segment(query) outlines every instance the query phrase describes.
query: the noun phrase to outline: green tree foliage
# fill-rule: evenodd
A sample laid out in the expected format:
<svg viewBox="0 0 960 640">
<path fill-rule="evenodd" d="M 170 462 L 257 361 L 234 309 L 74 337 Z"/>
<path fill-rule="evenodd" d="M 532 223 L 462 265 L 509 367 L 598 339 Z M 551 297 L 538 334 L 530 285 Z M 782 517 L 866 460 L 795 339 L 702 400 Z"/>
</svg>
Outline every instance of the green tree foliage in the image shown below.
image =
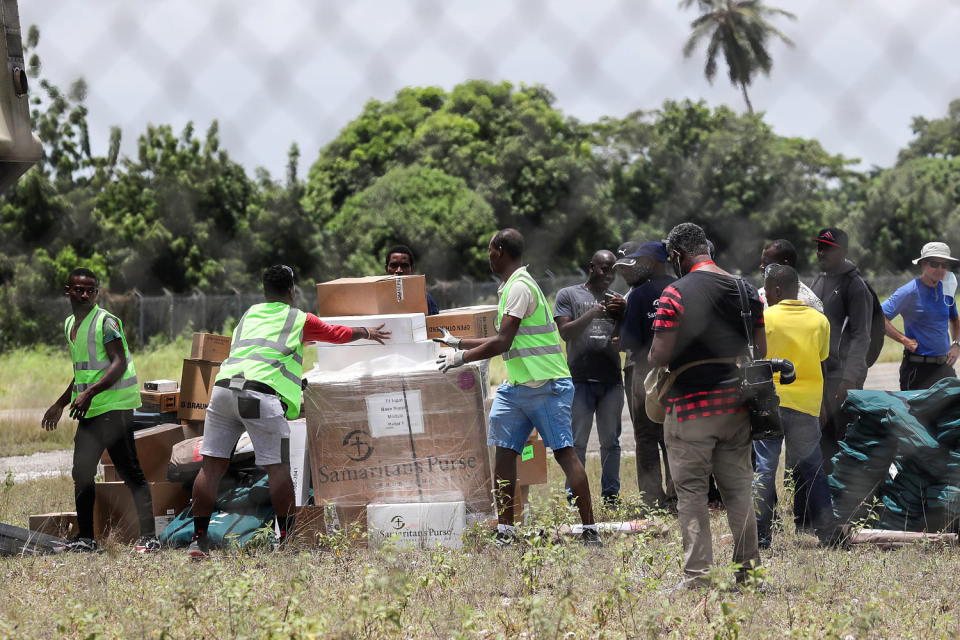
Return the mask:
<svg viewBox="0 0 960 640">
<path fill-rule="evenodd" d="M 92 216 L 99 230 L 98 245 L 113 266 L 112 283 L 123 290 L 139 286 L 151 290 L 164 286 L 179 292 L 196 288 L 218 288 L 246 284 L 248 277 L 242 251 L 248 228 L 248 209 L 254 198 L 255 188 L 240 165 L 232 161 L 219 145 L 218 128 L 215 120 L 202 140 L 194 136 L 192 123 L 188 123 L 178 138 L 167 125 L 150 126 L 138 141 L 138 159 L 124 161 L 124 169 L 98 196 Z"/>
<path fill-rule="evenodd" d="M 960 99 L 951 101 L 946 117 L 932 120 L 917 116 L 913 119 L 912 130 L 916 138 L 909 143 L 906 149 L 901 150 L 898 160 L 898 164 L 902 164 L 919 157 L 952 158 L 960 156 Z"/>
<path fill-rule="evenodd" d="M 492 208 L 483 198 L 469 188 L 464 180 L 449 175 L 440 170 L 417 165 L 392 169 L 366 189 L 348 199 L 329 225 L 329 230 L 342 246 L 349 249 L 343 266 L 349 273 L 382 273 L 385 253 L 392 244 L 409 244 L 417 255 L 417 268 L 437 279 L 456 279 L 462 276 L 485 277 L 489 272 L 486 247 L 497 228 Z"/>
<path fill-rule="evenodd" d="M 598 247 L 617 245 L 616 221 L 606 215 L 609 203 L 604 200 L 604 179 L 590 151 L 590 128 L 564 116 L 552 106 L 555 98 L 544 88 L 472 81 L 456 86 L 449 94 L 435 87 L 402 89 L 391 102 L 370 101 L 358 118 L 346 126 L 339 136 L 325 148 L 309 171 L 303 207 L 324 222 L 331 220 L 350 197 L 368 188 L 390 170 L 415 164 L 440 170 L 462 180 L 492 207 L 497 227 L 515 227 L 535 237 L 529 259 L 538 266 L 567 271 Z M 452 249 L 431 246 L 431 251 L 447 252 L 442 262 L 453 264 L 460 256 Z"/>
<path fill-rule="evenodd" d="M 773 35 L 793 47 L 793 41 L 771 24 L 768 19 L 775 16 L 782 16 L 795 20 L 796 15 L 781 9 L 767 6 L 758 0 L 681 0 L 681 7 L 686 8 L 696 5 L 701 15 L 691 23 L 692 32 L 683 49 L 684 56 L 689 57 L 700 41 L 708 37 L 704 74 L 711 83 L 717 71 L 717 57 L 722 54 L 727 65 L 729 78 L 732 84 L 739 86 L 750 113 L 754 111 L 746 90 L 758 70 L 768 76 L 772 66 L 772 59 L 767 49 L 768 41 Z"/>
<path fill-rule="evenodd" d="M 660 237 L 681 221 L 694 221 L 702 225 L 716 244 L 726 267 L 748 271 L 755 269 L 763 243 L 778 238 L 792 239 L 801 254 L 801 269 L 814 249 L 812 240 L 818 227 L 843 217 L 837 203 L 842 202 L 841 188 L 857 178 L 846 166 L 849 160 L 826 153 L 817 141 L 777 136 L 759 116 L 738 115 L 725 106 L 711 109 L 702 102 L 666 102 L 658 112 L 637 112 L 620 121 L 606 120 L 597 126 L 597 135 L 607 161 L 614 207 L 632 215 L 629 237 Z"/>
</svg>

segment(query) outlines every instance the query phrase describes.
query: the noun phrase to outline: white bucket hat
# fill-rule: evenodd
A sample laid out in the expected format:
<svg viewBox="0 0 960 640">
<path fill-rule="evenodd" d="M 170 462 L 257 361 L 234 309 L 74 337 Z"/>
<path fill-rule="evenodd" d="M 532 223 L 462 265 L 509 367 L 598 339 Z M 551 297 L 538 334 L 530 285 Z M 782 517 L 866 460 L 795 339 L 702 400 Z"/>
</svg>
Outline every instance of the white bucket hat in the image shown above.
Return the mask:
<svg viewBox="0 0 960 640">
<path fill-rule="evenodd" d="M 922 260 L 930 258 L 937 258 L 949 260 L 955 263 L 960 262 L 958 259 L 951 256 L 949 247 L 946 243 L 940 242 L 929 242 L 923 246 L 920 256 L 912 261 L 915 266 Z"/>
</svg>

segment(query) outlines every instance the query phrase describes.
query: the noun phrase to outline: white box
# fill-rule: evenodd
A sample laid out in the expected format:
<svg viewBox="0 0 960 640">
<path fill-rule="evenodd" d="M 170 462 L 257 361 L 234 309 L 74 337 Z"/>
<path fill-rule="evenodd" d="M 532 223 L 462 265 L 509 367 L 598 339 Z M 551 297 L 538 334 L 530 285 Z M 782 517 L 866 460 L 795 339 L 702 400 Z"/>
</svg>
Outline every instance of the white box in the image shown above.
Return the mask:
<svg viewBox="0 0 960 640">
<path fill-rule="evenodd" d="M 175 392 L 179 390 L 179 386 L 178 381 L 161 379 L 163 380 L 159 380 L 147 381 L 143 383 L 143 390 L 161 392 Z"/>
<path fill-rule="evenodd" d="M 385 543 L 395 543 L 401 546 L 415 548 L 430 548 L 436 545 L 457 549 L 462 547 L 462 537 L 465 524 L 465 501 L 456 502 L 410 503 L 389 504 L 377 503 L 367 504 L 368 547 L 373 548 Z"/>
<path fill-rule="evenodd" d="M 383 364 L 375 366 L 369 364 L 373 359 L 388 358 L 395 361 L 393 368 L 402 363 L 415 364 L 436 360 L 443 346 L 431 340 L 426 340 L 407 344 L 350 344 L 338 345 L 334 348 L 317 348 L 317 360 L 313 370 L 325 372 L 334 372 L 355 366 L 369 373 L 373 373 L 384 368 Z"/>
<path fill-rule="evenodd" d="M 408 313 L 406 314 L 398 314 L 328 317 L 322 319 L 326 324 L 354 327 L 377 327 L 384 323 L 383 329 L 393 332 L 388 343 L 395 344 L 405 344 L 428 340 L 425 317 L 424 313 Z M 376 341 L 363 339 L 350 343 L 354 345 L 380 345 Z M 331 343 L 319 342 L 318 346 L 328 348 L 344 346 Z"/>
<path fill-rule="evenodd" d="M 298 420 L 288 421 L 290 432 L 289 443 L 290 472 L 294 488 L 295 506 L 303 506 L 308 502 L 311 485 L 311 471 L 307 438 L 306 420 L 303 418 Z"/>
</svg>

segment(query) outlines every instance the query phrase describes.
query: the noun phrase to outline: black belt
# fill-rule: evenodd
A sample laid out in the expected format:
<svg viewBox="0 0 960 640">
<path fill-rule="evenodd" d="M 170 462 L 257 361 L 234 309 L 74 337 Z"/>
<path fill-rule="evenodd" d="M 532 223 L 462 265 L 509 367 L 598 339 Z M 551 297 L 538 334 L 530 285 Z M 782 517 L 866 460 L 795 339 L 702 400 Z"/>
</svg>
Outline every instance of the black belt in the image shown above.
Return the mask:
<svg viewBox="0 0 960 640">
<path fill-rule="evenodd" d="M 947 356 L 922 356 L 906 352 L 905 351 L 904 357 L 908 362 L 915 363 L 926 363 L 942 365 L 947 363 Z"/>
<path fill-rule="evenodd" d="M 271 395 L 279 395 L 277 391 L 268 385 L 257 381 L 248 380 L 243 383 L 242 390 L 249 390 Z M 230 379 L 223 379 L 215 382 L 215 386 L 223 388 L 230 388 Z"/>
</svg>

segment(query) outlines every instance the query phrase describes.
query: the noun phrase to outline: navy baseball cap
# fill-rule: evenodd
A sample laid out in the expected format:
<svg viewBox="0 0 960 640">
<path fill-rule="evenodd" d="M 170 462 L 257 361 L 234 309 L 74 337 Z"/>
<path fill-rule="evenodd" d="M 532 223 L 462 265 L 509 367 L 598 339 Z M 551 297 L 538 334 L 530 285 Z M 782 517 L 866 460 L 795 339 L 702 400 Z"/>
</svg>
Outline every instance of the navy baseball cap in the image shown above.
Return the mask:
<svg viewBox="0 0 960 640">
<path fill-rule="evenodd" d="M 618 260 L 615 264 L 620 264 L 628 266 L 633 266 L 638 258 L 645 257 L 650 258 L 658 262 L 663 263 L 667 263 L 667 255 L 663 242 L 650 241 L 642 244 L 633 252 Z"/>
</svg>

